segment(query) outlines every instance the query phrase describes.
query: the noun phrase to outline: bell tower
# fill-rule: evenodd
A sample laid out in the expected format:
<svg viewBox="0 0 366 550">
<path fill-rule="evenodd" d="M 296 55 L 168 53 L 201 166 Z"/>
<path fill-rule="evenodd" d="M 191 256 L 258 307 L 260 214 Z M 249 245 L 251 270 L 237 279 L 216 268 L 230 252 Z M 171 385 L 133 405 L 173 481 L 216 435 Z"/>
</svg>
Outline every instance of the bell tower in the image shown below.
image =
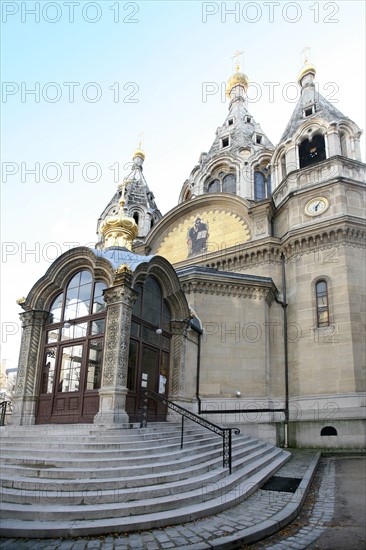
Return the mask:
<svg viewBox="0 0 366 550">
<path fill-rule="evenodd" d="M 129 238 L 133 244 L 139 244 L 146 237 L 150 230 L 154 225 L 162 216 L 155 202 L 154 195 L 150 190 L 143 174 L 143 165 L 145 158 L 145 154 L 141 147 L 141 142 L 132 155 L 132 165 L 130 173 L 126 176 L 98 220 L 97 229 L 98 240 L 96 248 L 105 248 L 109 246 L 115 246 L 112 244 L 117 229 L 129 232 Z M 118 233 L 117 240 L 125 238 Z M 122 244 L 119 246 L 126 246 L 126 244 Z"/>
</svg>

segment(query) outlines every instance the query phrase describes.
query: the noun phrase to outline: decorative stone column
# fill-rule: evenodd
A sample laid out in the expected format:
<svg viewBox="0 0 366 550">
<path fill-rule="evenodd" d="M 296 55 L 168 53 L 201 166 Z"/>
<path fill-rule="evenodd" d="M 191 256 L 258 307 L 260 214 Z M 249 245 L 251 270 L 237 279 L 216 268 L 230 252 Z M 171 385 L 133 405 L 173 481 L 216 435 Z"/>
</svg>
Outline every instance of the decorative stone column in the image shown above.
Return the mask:
<svg viewBox="0 0 366 550">
<path fill-rule="evenodd" d="M 187 323 L 185 320 L 171 320 L 172 344 L 172 357 L 170 378 L 169 399 L 175 402 L 179 402 L 184 391 L 185 371 L 186 339 Z M 167 421 L 178 422 L 181 420 L 181 416 L 168 408 L 167 415 Z"/>
<path fill-rule="evenodd" d="M 362 133 L 360 130 L 354 137 L 353 141 L 354 157 L 352 157 L 356 160 L 362 161 L 361 151 L 360 144 L 360 138 L 362 134 Z"/>
<path fill-rule="evenodd" d="M 43 310 L 30 310 L 20 314 L 20 318 L 22 323 L 22 335 L 19 359 L 15 392 L 13 400 L 13 412 L 9 423 L 13 425 L 31 425 L 35 423 L 36 409 L 38 394 L 39 368 L 39 357 L 42 351 L 41 346 L 43 328 L 46 322 L 48 316 L 48 312 Z"/>
<path fill-rule="evenodd" d="M 299 167 L 298 157 L 297 146 L 296 144 L 289 144 L 288 146 L 287 144 L 286 155 L 286 174 L 288 174 L 293 171 L 298 169 Z"/>
<path fill-rule="evenodd" d="M 340 139 L 337 127 L 337 125 L 335 122 L 330 124 L 327 135 L 328 141 L 328 153 L 327 158 L 337 155 L 341 155 L 341 150 Z"/>
<path fill-rule="evenodd" d="M 128 361 L 132 308 L 138 294 L 132 288 L 132 273 L 127 266 L 123 265 L 116 271 L 115 284 L 104 292 L 104 296 L 107 306 L 106 328 L 103 363 L 102 386 L 99 391 L 100 401 L 99 410 L 93 422 L 105 425 L 115 425 L 130 421 L 125 409 L 127 390 L 127 383 Z"/>
<path fill-rule="evenodd" d="M 187 326 L 187 322 L 182 320 L 171 320 L 172 344 L 172 348 L 173 354 L 169 398 L 176 400 L 184 390 L 185 368 L 186 334 Z"/>
</svg>

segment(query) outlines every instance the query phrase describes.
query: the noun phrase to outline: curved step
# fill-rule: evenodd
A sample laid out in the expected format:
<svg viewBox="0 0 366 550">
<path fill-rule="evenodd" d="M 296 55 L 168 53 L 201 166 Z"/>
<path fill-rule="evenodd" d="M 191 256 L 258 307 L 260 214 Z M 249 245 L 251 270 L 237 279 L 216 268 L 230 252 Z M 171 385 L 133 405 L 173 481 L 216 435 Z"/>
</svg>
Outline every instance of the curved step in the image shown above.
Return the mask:
<svg viewBox="0 0 366 550">
<path fill-rule="evenodd" d="M 2 508 L 1 513 L 3 536 L 45 537 L 54 536 L 71 536 L 75 534 L 86 534 L 125 531 L 162 526 L 189 520 L 211 514 L 237 503 L 253 492 L 258 484 L 275 471 L 290 455 L 283 450 L 241 434 L 232 438 L 232 475 L 222 465 L 222 438 L 201 429 L 186 430 L 184 448 L 180 450 L 180 426 L 169 426 L 168 430 L 155 426 L 153 430 L 106 430 L 102 432 L 87 429 L 73 430 L 48 429 L 47 449 L 42 438 L 38 437 L 46 431 L 36 429 L 32 445 L 22 437 L 23 430 L 13 437 L 8 437 L 2 451 Z M 26 437 L 33 431 L 30 426 Z"/>
<path fill-rule="evenodd" d="M 16 507 L 12 507 L 13 519 L 2 519 L 2 534 L 6 537 L 20 536 L 33 538 L 66 537 L 118 532 L 127 532 L 138 530 L 155 528 L 192 521 L 224 510 L 240 502 L 249 496 L 283 464 L 289 457 L 289 453 L 280 450 L 280 455 L 251 477 L 243 484 L 236 484 L 236 489 L 226 494 L 225 500 L 220 496 L 192 505 L 186 505 L 180 508 L 163 512 L 156 512 L 127 517 L 114 517 L 90 520 L 80 520 L 73 518 L 71 520 L 43 521 L 36 520 L 32 521 L 21 520 L 16 518 Z"/>
<path fill-rule="evenodd" d="M 2 483 L 2 499 L 9 503 L 17 503 L 26 504 L 54 502 L 61 504 L 87 504 L 122 503 L 146 499 L 150 499 L 179 493 L 189 490 L 210 485 L 217 482 L 227 476 L 227 471 L 222 468 L 214 468 L 210 467 L 203 473 L 197 475 L 193 472 L 185 472 L 185 478 L 161 482 L 158 478 L 148 479 L 141 485 L 141 478 L 135 478 L 136 485 L 131 479 L 117 482 L 114 487 L 102 488 L 99 481 L 85 484 L 81 487 L 74 484 L 60 484 L 56 487 L 51 483 L 35 484 L 32 489 L 24 483 L 17 487 L 7 487 Z M 235 461 L 233 468 L 234 473 L 240 469 L 243 477 L 247 471 L 253 471 L 253 461 L 256 465 L 258 460 L 267 459 L 268 453 L 264 448 L 254 450 L 245 457 Z"/>
</svg>

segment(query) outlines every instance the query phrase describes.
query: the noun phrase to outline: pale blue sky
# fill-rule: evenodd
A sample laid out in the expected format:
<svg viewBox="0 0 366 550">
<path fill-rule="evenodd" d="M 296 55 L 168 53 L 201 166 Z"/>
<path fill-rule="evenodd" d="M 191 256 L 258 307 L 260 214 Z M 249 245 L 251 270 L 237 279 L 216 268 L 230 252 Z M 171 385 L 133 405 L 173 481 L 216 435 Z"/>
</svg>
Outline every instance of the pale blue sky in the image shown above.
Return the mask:
<svg viewBox="0 0 366 550">
<path fill-rule="evenodd" d="M 203 101 L 202 90 L 207 82 L 220 89 L 232 73 L 232 56 L 236 49 L 244 50 L 244 71 L 262 96 L 249 103 L 249 110 L 273 143 L 277 143 L 295 106 L 282 92 L 296 92 L 294 85 L 301 63 L 300 52 L 304 46 L 311 46 L 311 60 L 316 66 L 319 91 L 336 103 L 337 108 L 364 129 L 365 5 L 362 1 L 330 2 L 239 2 L 240 13 L 225 16 L 221 2 L 122 2 L 112 1 L 86 2 L 74 3 L 74 23 L 69 22 L 69 8 L 66 2 L 39 2 L 40 21 L 26 11 L 38 2 L 2 2 L 2 71 L 3 91 L 20 90 L 13 95 L 2 96 L 2 163 L 13 162 L 17 173 L 2 180 L 2 239 L 3 243 L 2 330 L 3 358 L 8 360 L 8 366 L 16 366 L 20 337 L 16 299 L 26 294 L 48 267 L 58 251 L 65 252 L 71 242 L 83 244 L 95 242 L 96 220 L 117 187 L 111 166 L 120 162 L 120 181 L 127 173 L 122 167 L 130 161 L 140 133 L 144 133 L 145 164 L 143 172 L 163 214 L 176 205 L 180 189 L 203 150 L 207 151 L 213 141 L 216 129 L 226 117 L 227 105 L 219 92 Z M 51 183 L 41 176 L 40 183 L 23 171 L 37 162 L 42 170 L 49 163 L 58 163 L 61 171 L 60 181 Z M 101 178 L 94 183 L 85 180 L 95 175 L 91 168 L 84 179 L 81 169 L 88 163 L 97 163 L 101 170 Z M 39 82 L 40 102 L 28 94 L 22 100 L 21 92 L 34 87 Z M 64 163 L 81 163 L 75 170 L 75 182 L 69 182 L 69 169 Z M 64 82 L 76 82 L 74 103 L 69 101 L 69 88 Z M 273 102 L 269 101 L 269 82 L 276 83 Z M 102 95 L 98 102 L 89 102 L 96 90 L 93 81 Z M 226 2 L 226 10 L 234 9 L 236 2 Z M 60 100 L 51 102 L 56 91 L 61 92 Z M 85 18 L 101 17 L 96 23 L 87 22 Z M 50 180 L 55 172 L 50 169 L 45 178 Z M 120 21 L 115 23 L 117 4 Z M 117 86 L 120 100 L 115 103 Z M 54 24 L 47 20 L 59 18 Z M 270 8 L 274 18 L 270 23 Z"/>
</svg>

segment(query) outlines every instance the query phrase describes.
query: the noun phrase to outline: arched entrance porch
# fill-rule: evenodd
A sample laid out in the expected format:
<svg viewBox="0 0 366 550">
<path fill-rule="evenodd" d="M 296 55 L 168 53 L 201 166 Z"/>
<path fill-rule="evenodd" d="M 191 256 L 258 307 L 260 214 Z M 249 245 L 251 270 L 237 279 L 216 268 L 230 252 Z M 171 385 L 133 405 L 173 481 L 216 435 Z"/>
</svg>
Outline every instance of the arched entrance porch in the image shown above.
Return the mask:
<svg viewBox="0 0 366 550">
<path fill-rule="evenodd" d="M 126 410 L 130 420 L 134 422 L 140 420 L 142 407 L 141 400 L 141 392 L 144 388 L 149 389 L 163 396 L 168 397 L 170 366 L 170 354 L 171 338 L 170 325 L 171 317 L 169 307 L 164 299 L 160 285 L 154 277 L 148 275 L 143 286 L 142 284 L 135 285 L 135 290 L 138 294 L 132 313 L 131 330 L 127 384 L 128 390 L 126 401 Z M 148 420 L 153 421 L 166 421 L 166 407 L 160 403 L 149 399 Z"/>
</svg>

